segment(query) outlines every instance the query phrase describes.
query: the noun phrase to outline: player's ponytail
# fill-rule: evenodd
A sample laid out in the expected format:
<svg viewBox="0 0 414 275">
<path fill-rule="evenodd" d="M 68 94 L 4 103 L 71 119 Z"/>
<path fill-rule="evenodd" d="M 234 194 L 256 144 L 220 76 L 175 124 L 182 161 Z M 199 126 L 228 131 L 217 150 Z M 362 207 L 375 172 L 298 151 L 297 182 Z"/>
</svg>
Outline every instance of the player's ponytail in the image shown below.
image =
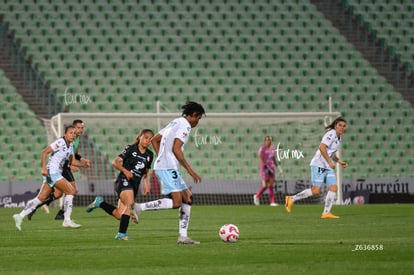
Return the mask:
<svg viewBox="0 0 414 275">
<path fill-rule="evenodd" d="M 347 122 L 343 117 L 339 117 L 335 119 L 332 123 L 325 127 L 325 129 L 335 129 L 335 127 L 339 122 L 343 122 L 347 123 Z"/>
<path fill-rule="evenodd" d="M 147 133 L 152 133 L 150 134 L 154 135 L 154 132 L 150 129 L 143 129 L 137 136 L 133 143 L 131 144 L 134 145 L 138 145 L 140 140 L 141 136 Z"/>
</svg>

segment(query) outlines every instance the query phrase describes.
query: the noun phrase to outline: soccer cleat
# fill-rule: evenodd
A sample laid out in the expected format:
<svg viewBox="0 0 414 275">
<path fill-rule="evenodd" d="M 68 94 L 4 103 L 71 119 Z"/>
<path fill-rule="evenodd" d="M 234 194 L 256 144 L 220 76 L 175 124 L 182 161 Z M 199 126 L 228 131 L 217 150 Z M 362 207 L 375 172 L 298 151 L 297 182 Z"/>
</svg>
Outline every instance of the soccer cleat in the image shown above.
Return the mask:
<svg viewBox="0 0 414 275">
<path fill-rule="evenodd" d="M 294 202 L 291 198 L 291 196 L 285 196 L 285 209 L 287 213 L 290 213 L 291 212 L 291 208 L 294 203 Z"/>
<path fill-rule="evenodd" d="M 87 205 L 86 212 L 90 213 L 92 211 L 96 208 L 99 208 L 101 203 L 103 202 L 103 197 L 101 196 L 96 196 L 95 200 L 90 204 L 88 206 Z"/>
<path fill-rule="evenodd" d="M 57 220 L 63 220 L 64 218 L 64 211 L 63 209 L 59 209 L 59 210 L 54 219 Z"/>
<path fill-rule="evenodd" d="M 74 229 L 81 227 L 81 225 L 80 224 L 76 224 L 73 220 L 65 220 L 62 224 L 63 227 L 70 228 L 76 228 Z"/>
<path fill-rule="evenodd" d="M 115 240 L 120 240 L 129 241 L 134 239 L 129 237 L 128 237 L 126 233 L 120 233 L 118 232 L 115 237 Z"/>
<path fill-rule="evenodd" d="M 259 205 L 260 205 L 259 197 L 258 199 L 256 195 L 257 194 L 253 195 L 253 199 L 254 205 L 258 206 Z"/>
<path fill-rule="evenodd" d="M 322 214 L 321 218 L 324 219 L 337 219 L 340 217 L 335 215 L 334 216 L 331 212 L 327 212 L 329 213 Z"/>
<path fill-rule="evenodd" d="M 139 204 L 138 203 L 134 203 L 134 206 L 132 210 L 134 216 L 133 218 L 133 222 L 137 224 L 139 223 L 139 216 L 142 211 L 142 210 Z"/>
<path fill-rule="evenodd" d="M 23 220 L 23 219 L 19 214 L 15 214 L 14 216 L 13 214 L 13 220 L 14 218 L 16 228 L 20 231 L 21 231 L 21 227 Z"/>
<path fill-rule="evenodd" d="M 49 208 L 47 204 L 45 204 L 40 208 L 47 214 L 49 214 L 50 213 Z"/>
<path fill-rule="evenodd" d="M 270 206 L 274 206 L 272 207 L 277 206 L 278 206 L 278 204 L 273 202 L 274 203 L 270 203 Z"/>
<path fill-rule="evenodd" d="M 197 245 L 201 243 L 198 241 L 192 240 L 191 238 L 187 237 L 180 236 L 177 241 L 177 244 L 193 244 Z"/>
</svg>

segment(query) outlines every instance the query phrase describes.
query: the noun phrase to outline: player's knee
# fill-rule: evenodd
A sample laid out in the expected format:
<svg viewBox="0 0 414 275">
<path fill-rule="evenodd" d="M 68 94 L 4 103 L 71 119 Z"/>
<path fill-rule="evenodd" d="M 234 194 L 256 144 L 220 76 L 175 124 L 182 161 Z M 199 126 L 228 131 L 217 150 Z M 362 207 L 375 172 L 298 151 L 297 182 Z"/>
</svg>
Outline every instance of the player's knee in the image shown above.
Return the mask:
<svg viewBox="0 0 414 275">
<path fill-rule="evenodd" d="M 337 185 L 330 185 L 328 189 L 328 190 L 333 192 L 337 192 Z"/>
<path fill-rule="evenodd" d="M 311 189 L 312 193 L 313 196 L 321 194 L 320 193 L 320 188 L 313 188 Z"/>
<path fill-rule="evenodd" d="M 173 208 L 175 209 L 180 208 L 182 203 L 180 202 L 182 201 L 176 201 L 178 202 L 174 201 L 173 202 Z"/>
<path fill-rule="evenodd" d="M 193 196 L 191 195 L 190 197 L 185 200 L 186 199 L 183 199 L 183 203 L 185 203 L 189 205 L 192 205 L 193 203 Z"/>
<path fill-rule="evenodd" d="M 68 189 L 66 193 L 67 195 L 71 195 L 75 196 L 76 194 L 76 190 L 72 188 L 71 188 L 69 189 Z"/>
</svg>

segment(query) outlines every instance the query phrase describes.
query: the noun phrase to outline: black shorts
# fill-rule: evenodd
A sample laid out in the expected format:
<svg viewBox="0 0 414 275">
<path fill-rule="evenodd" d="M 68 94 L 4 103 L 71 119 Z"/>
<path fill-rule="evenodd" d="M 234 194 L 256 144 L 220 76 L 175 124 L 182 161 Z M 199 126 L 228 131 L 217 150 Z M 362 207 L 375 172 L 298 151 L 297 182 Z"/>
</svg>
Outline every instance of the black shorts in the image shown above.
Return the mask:
<svg viewBox="0 0 414 275">
<path fill-rule="evenodd" d="M 128 181 L 125 176 L 120 176 L 116 179 L 115 184 L 115 191 L 117 194 L 119 198 L 121 193 L 121 192 L 125 190 L 133 190 L 134 194 L 134 199 L 137 195 L 139 186 L 139 182 L 133 181 Z"/>
<path fill-rule="evenodd" d="M 67 163 L 66 161 L 63 167 L 62 174 L 62 175 L 66 180 L 70 182 L 74 182 L 75 180 L 75 179 L 71 170 L 70 169 L 68 161 Z"/>
</svg>

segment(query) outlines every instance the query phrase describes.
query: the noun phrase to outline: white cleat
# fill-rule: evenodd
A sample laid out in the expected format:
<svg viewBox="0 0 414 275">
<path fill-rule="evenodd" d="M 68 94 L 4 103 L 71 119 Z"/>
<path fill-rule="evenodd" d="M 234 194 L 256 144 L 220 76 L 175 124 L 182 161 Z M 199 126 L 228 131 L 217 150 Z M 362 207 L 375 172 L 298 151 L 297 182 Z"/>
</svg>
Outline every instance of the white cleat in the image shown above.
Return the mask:
<svg viewBox="0 0 414 275">
<path fill-rule="evenodd" d="M 192 240 L 192 239 L 188 237 L 184 237 L 180 236 L 177 241 L 177 244 L 192 244 L 197 245 L 201 243 L 198 241 Z"/>
<path fill-rule="evenodd" d="M 62 224 L 63 227 L 70 228 L 78 228 L 82 226 L 80 224 L 76 224 L 73 220 L 67 220 L 67 221 L 65 220 Z"/>
<path fill-rule="evenodd" d="M 19 232 L 20 230 L 21 232 L 21 227 L 23 220 L 23 219 L 19 214 L 15 214 L 14 216 L 13 214 L 13 218 L 15 222 L 15 225 Z"/>
<path fill-rule="evenodd" d="M 134 216 L 133 221 L 134 223 L 138 224 L 139 222 L 139 216 L 142 211 L 142 210 L 139 204 L 138 203 L 134 203 L 133 211 L 132 211 Z"/>
<path fill-rule="evenodd" d="M 257 199 L 256 193 L 254 196 L 253 194 L 253 199 L 254 205 L 258 206 L 259 204 L 260 206 L 260 201 L 258 197 Z"/>
<path fill-rule="evenodd" d="M 49 214 L 50 212 L 48 205 L 44 204 L 41 208 L 46 214 Z"/>
</svg>

